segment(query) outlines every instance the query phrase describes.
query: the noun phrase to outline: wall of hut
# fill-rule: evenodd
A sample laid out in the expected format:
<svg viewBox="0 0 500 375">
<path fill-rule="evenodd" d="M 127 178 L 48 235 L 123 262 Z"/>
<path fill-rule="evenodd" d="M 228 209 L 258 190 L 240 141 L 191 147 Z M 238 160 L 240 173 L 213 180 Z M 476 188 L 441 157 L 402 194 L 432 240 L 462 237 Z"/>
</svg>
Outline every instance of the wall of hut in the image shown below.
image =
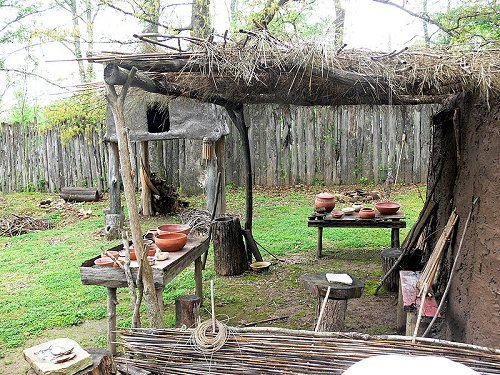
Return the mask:
<svg viewBox="0 0 500 375">
<path fill-rule="evenodd" d="M 498 186 L 500 186 L 500 98 L 490 97 L 490 106 L 476 97 L 468 96 L 450 104 L 449 110 L 436 117 L 432 154 L 432 172 L 429 177 L 430 186 L 436 183 L 434 199 L 438 203 L 437 214 L 429 232 L 438 231 L 431 239 L 430 248 L 434 245 L 452 210 L 456 208 L 459 215 L 458 229 L 442 267 L 443 275 L 440 280 L 438 291 L 442 291 L 449 277 L 451 265 L 456 257 L 466 220 L 475 197 L 480 197 L 477 206 L 474 210 L 464 240 L 455 273 L 452 278 L 444 319 L 439 334 L 445 339 L 498 348 L 500 341 L 500 281 L 500 237 L 498 226 L 500 219 Z M 457 108 L 459 122 L 452 119 Z"/>
<path fill-rule="evenodd" d="M 404 133 L 406 138 L 401 157 L 401 163 L 398 181 L 409 183 L 421 183 L 426 181 L 430 141 L 430 119 L 437 106 L 381 106 L 301 107 L 269 104 L 246 106 L 246 117 L 250 130 L 254 178 L 255 184 L 272 186 L 302 184 L 350 184 L 364 182 L 383 182 L 390 170 L 395 175 Z M 102 142 L 103 132 L 97 132 L 84 136 L 80 135 L 67 142 L 61 141 L 60 134 L 55 130 L 41 133 L 35 126 L 26 126 L 2 124 L 0 128 L 0 191 L 38 190 L 54 192 L 65 186 L 86 186 L 107 189 L 107 145 Z M 187 194 L 200 193 L 206 180 L 204 162 L 201 157 L 202 142 L 198 140 L 169 140 L 149 142 L 152 170 Z M 226 183 L 242 187 L 245 178 L 239 133 L 232 127 L 226 142 L 225 162 L 226 166 Z"/>
</svg>

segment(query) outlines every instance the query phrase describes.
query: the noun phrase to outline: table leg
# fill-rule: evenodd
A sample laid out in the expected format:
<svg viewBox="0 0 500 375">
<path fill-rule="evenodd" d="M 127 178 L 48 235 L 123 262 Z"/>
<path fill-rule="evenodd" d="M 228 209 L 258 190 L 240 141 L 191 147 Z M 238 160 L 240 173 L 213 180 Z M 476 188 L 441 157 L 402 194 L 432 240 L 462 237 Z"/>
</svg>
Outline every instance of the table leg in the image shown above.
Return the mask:
<svg viewBox="0 0 500 375">
<path fill-rule="evenodd" d="M 195 293 L 200 299 L 200 306 L 203 302 L 203 293 L 202 276 L 202 272 L 203 266 L 201 257 L 200 257 L 196 259 L 195 260 Z"/>
<path fill-rule="evenodd" d="M 317 248 L 317 257 L 320 258 L 321 258 L 322 254 L 322 239 L 323 227 L 318 227 L 318 231 Z"/>
<path fill-rule="evenodd" d="M 400 247 L 400 243 L 399 228 L 392 228 L 391 231 L 391 247 L 396 248 Z"/>
<path fill-rule="evenodd" d="M 159 308 L 160 308 L 160 312 L 163 318 L 164 313 L 164 309 L 163 292 L 163 286 L 161 287 L 156 287 L 155 290 Z"/>
<path fill-rule="evenodd" d="M 110 352 L 114 357 L 116 354 L 116 316 L 117 294 L 117 288 L 107 288 L 107 293 L 108 331 L 108 344 Z"/>
</svg>

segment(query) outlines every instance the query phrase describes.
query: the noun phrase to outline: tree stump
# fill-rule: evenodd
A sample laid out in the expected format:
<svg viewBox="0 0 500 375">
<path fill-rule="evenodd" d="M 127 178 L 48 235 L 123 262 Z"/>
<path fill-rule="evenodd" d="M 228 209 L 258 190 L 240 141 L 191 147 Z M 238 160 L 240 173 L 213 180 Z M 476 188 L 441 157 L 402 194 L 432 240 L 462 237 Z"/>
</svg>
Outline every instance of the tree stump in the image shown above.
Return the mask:
<svg viewBox="0 0 500 375">
<path fill-rule="evenodd" d="M 117 214 L 108 212 L 110 211 L 105 209 L 105 228 L 104 232 L 107 240 L 111 240 L 121 238 L 121 233 L 123 229 L 124 217 L 123 213 L 119 213 Z"/>
<path fill-rule="evenodd" d="M 318 328 L 318 331 L 325 332 L 335 332 L 342 331 L 344 327 L 344 322 L 346 313 L 347 305 L 347 299 L 328 299 L 325 308 L 321 321 Z M 318 295 L 317 311 L 316 318 L 316 322 L 319 317 L 321 309 L 323 304 L 324 296 Z"/>
<path fill-rule="evenodd" d="M 194 327 L 199 319 L 200 315 L 200 307 L 201 301 L 200 297 L 192 295 L 186 296 L 180 296 L 175 299 L 176 325 L 177 329 L 183 326 L 190 328 Z"/>
<path fill-rule="evenodd" d="M 212 225 L 212 235 L 214 250 L 214 267 L 217 275 L 224 276 L 240 275 L 248 269 L 248 265 L 239 218 L 235 217 L 228 216 L 215 219 Z"/>
<path fill-rule="evenodd" d="M 383 276 L 389 271 L 401 254 L 401 248 L 388 248 L 383 250 L 381 254 L 382 266 Z M 384 288 L 391 292 L 398 292 L 399 288 L 399 274 L 398 269 L 395 269 L 386 279 L 383 283 Z"/>
</svg>

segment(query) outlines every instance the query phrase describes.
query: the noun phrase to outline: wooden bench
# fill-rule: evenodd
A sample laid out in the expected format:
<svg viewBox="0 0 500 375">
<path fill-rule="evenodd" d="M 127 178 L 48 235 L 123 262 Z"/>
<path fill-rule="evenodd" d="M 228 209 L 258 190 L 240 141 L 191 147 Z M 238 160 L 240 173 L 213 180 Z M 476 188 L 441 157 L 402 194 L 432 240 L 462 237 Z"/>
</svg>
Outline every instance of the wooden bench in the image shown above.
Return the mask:
<svg viewBox="0 0 500 375">
<path fill-rule="evenodd" d="M 404 332 L 408 336 L 413 336 L 416 323 L 421 302 L 421 297 L 418 297 L 418 293 L 417 282 L 420 276 L 420 272 L 408 271 L 400 271 L 399 295 L 398 300 L 397 322 L 399 334 Z M 437 310 L 437 304 L 436 299 L 432 296 L 427 295 L 425 298 L 422 314 L 421 322 L 417 334 L 418 337 L 425 331 L 430 321 L 434 316 Z"/>
</svg>

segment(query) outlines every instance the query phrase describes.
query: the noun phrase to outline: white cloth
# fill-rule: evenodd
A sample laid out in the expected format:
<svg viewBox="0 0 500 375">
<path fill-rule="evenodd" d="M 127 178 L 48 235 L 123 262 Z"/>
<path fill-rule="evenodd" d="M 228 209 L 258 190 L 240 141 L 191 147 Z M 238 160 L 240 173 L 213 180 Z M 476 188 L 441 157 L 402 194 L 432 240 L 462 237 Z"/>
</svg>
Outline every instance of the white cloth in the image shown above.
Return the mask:
<svg viewBox="0 0 500 375">
<path fill-rule="evenodd" d="M 353 280 L 348 274 L 344 273 L 337 274 L 333 273 L 326 273 L 326 278 L 328 282 L 336 282 L 348 285 L 352 285 L 353 281 Z"/>
<path fill-rule="evenodd" d="M 426 356 L 391 355 L 380 355 L 364 359 L 356 363 L 344 372 L 343 375 L 439 375 L 451 374 L 454 375 L 479 375 L 479 373 L 462 364 L 453 361 L 444 357 Z"/>
</svg>

